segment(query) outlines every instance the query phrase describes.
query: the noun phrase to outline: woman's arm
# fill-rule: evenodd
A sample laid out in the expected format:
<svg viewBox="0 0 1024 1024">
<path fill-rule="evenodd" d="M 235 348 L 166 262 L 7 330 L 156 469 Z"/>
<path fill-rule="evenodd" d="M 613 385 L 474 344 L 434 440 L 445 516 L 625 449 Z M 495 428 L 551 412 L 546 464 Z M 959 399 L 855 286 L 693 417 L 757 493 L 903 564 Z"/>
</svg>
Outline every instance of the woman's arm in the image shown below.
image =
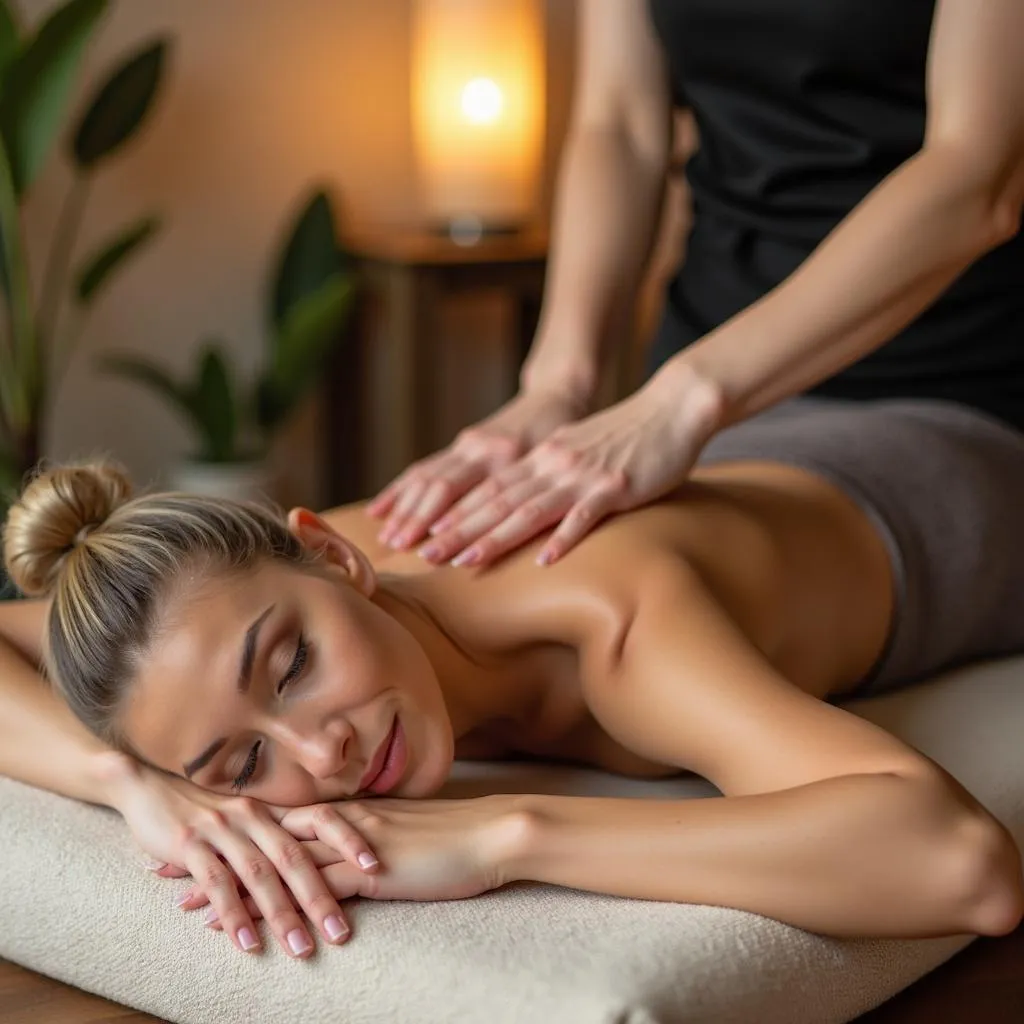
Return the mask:
<svg viewBox="0 0 1024 1024">
<path fill-rule="evenodd" d="M 207 793 L 188 781 L 167 775 L 105 745 L 79 722 L 39 672 L 46 601 L 26 601 L 0 605 L 0 775 L 79 800 L 113 808 L 122 815 L 145 853 L 183 868 L 203 881 L 239 950 L 251 952 L 261 946 L 237 888 L 241 879 L 255 898 L 250 904 L 270 920 L 281 947 L 294 956 L 307 957 L 313 947 L 295 905 L 304 910 L 328 942 L 343 942 L 349 933 L 344 915 L 310 857 L 264 808 L 247 799 Z M 372 853 L 366 843 L 339 815 L 315 806 L 293 812 L 297 819 L 305 815 L 333 855 L 355 863 L 360 853 Z M 300 937 L 306 948 L 295 946 Z"/>
<path fill-rule="evenodd" d="M 940 767 L 874 725 L 803 693 L 778 675 L 725 614 L 697 578 L 674 575 L 649 584 L 618 657 L 594 659 L 585 667 L 587 704 L 610 735 L 641 755 L 696 771 L 713 782 L 725 796 L 706 800 L 656 801 L 540 796 L 520 797 L 530 822 L 501 878 L 534 880 L 630 897 L 727 906 L 757 912 L 810 930 L 837 936 L 922 936 L 962 933 L 1000 934 L 1014 929 L 1024 911 L 1020 856 L 1009 834 Z"/>
<path fill-rule="evenodd" d="M 46 611 L 45 601 L 25 601 L 0 604 L 0 774 L 77 800 L 113 807 L 120 788 L 124 786 L 131 771 L 130 759 L 108 747 L 86 730 L 40 675 L 42 629 Z"/>
<path fill-rule="evenodd" d="M 973 261 L 1019 232 L 1024 201 L 1024 64 L 1019 47 L 1024 36 L 1024 5 L 1018 0 L 939 0 L 934 18 L 927 77 L 928 114 L 923 149 L 875 188 L 784 283 L 678 356 L 664 368 L 669 376 L 683 367 L 714 383 L 723 398 L 722 425 L 741 420 L 832 375 L 885 343 L 928 307 Z"/>
</svg>

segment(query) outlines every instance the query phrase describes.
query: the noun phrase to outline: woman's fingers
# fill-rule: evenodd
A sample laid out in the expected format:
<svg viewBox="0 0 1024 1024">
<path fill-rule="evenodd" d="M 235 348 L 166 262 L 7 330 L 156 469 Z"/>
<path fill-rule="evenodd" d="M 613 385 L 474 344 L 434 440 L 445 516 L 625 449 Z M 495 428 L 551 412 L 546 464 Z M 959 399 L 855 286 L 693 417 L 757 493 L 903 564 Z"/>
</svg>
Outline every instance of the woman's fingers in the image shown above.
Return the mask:
<svg viewBox="0 0 1024 1024">
<path fill-rule="evenodd" d="M 247 911 L 237 890 L 234 877 L 208 844 L 197 838 L 190 841 L 187 848 L 187 864 L 191 873 L 202 886 L 204 896 L 214 907 L 224 928 L 241 951 L 253 953 L 261 951 L 262 945 L 252 918 Z M 190 892 L 176 902 L 183 909 L 193 909 L 194 894 Z"/>
<path fill-rule="evenodd" d="M 301 841 L 279 826 L 253 801 L 249 812 L 252 816 L 248 831 L 265 855 L 257 851 L 233 865 L 240 880 L 258 904 L 265 918 L 291 954 L 301 957 L 312 951 L 312 943 L 288 896 L 289 892 L 326 941 L 338 944 L 348 939 L 350 928 L 340 906 L 331 894 L 321 874 Z M 362 839 L 351 832 L 344 837 L 350 849 L 365 852 L 369 849 Z"/>
<path fill-rule="evenodd" d="M 302 843 L 276 824 L 257 802 L 239 798 L 236 809 L 239 813 L 232 826 L 225 823 L 211 830 L 209 842 L 220 850 L 238 879 L 246 888 L 286 952 L 297 958 L 307 957 L 314 950 L 313 941 L 289 897 L 289 892 L 327 942 L 340 943 L 348 938 L 350 930 L 344 915 Z M 192 872 L 201 888 L 208 894 L 227 932 L 234 935 L 249 923 L 229 872 L 218 860 L 215 866 L 204 858 L 203 875 Z M 246 934 L 238 939 L 241 949 L 252 935 Z M 219 886 L 210 892 L 208 882 Z M 229 893 L 225 877 L 231 880 Z M 241 824 L 243 833 L 234 831 Z"/>
<path fill-rule="evenodd" d="M 204 916 L 204 923 L 214 930 L 223 930 L 223 926 L 215 909 L 211 907 Z M 246 910 L 254 920 L 258 920 L 262 918 L 262 914 L 255 902 L 251 897 L 245 896 L 243 902 Z"/>
<path fill-rule="evenodd" d="M 311 840 L 319 840 L 319 844 L 308 842 L 304 843 L 304 849 L 314 865 L 337 862 L 339 853 L 350 864 L 370 875 L 379 869 L 378 861 L 362 834 L 341 815 L 335 808 L 328 804 L 320 804 L 313 807 L 308 828 L 301 838 Z M 331 855 L 329 860 L 317 861 L 313 856 L 314 851 L 321 847 Z"/>
<path fill-rule="evenodd" d="M 177 867 L 170 864 L 164 864 L 161 868 L 153 869 L 153 873 L 162 878 L 179 878 L 188 877 L 189 873 L 186 869 Z"/>
</svg>

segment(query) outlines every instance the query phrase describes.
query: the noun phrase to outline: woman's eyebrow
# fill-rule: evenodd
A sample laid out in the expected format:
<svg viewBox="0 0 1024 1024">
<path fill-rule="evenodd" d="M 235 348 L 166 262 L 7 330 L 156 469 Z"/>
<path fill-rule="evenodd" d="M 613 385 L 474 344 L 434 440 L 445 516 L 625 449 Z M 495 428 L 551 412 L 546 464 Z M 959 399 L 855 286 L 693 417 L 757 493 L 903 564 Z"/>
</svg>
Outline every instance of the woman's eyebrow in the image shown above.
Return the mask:
<svg viewBox="0 0 1024 1024">
<path fill-rule="evenodd" d="M 271 604 L 250 626 L 245 635 L 238 679 L 238 692 L 244 694 L 249 688 L 260 628 L 277 605 Z"/>
<path fill-rule="evenodd" d="M 273 603 L 261 613 L 248 628 L 244 637 L 237 685 L 238 693 L 246 693 L 250 685 L 260 629 L 265 621 L 277 605 Z M 183 766 L 184 776 L 189 778 L 206 765 L 227 742 L 227 738 L 221 737 L 214 741 L 197 757 Z"/>
</svg>

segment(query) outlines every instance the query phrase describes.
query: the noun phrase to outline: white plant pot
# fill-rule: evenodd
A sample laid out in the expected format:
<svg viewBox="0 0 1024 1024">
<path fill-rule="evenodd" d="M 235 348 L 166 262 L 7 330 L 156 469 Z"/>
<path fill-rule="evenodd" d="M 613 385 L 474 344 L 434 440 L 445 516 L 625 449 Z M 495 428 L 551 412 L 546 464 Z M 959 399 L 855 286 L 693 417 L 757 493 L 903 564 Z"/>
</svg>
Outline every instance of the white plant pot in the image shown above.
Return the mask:
<svg viewBox="0 0 1024 1024">
<path fill-rule="evenodd" d="M 171 475 L 169 482 L 171 490 L 241 501 L 273 498 L 274 484 L 273 475 L 265 462 L 217 463 L 186 461 L 177 466 Z"/>
</svg>

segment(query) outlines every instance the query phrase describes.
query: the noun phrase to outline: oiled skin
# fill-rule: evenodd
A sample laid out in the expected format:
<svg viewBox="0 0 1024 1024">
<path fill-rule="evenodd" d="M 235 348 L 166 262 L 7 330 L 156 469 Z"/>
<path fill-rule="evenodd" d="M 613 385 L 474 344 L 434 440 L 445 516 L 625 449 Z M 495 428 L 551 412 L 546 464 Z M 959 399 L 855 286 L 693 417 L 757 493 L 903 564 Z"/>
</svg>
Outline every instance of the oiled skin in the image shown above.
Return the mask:
<svg viewBox="0 0 1024 1024">
<path fill-rule="evenodd" d="M 842 493 L 805 471 L 768 463 L 730 463 L 698 471 L 688 485 L 670 499 L 607 521 L 563 561 L 542 569 L 533 562 L 544 538 L 486 570 L 434 569 L 423 597 L 465 645 L 505 659 L 510 671 L 542 671 L 550 680 L 550 696 L 526 729 L 522 722 L 460 739 L 457 756 L 484 758 L 520 753 L 569 759 L 628 774 L 656 775 L 677 769 L 644 759 L 613 741 L 591 716 L 581 689 L 578 656 L 581 642 L 595 649 L 614 642 L 641 601 L 649 574 L 697 571 L 716 601 L 783 677 L 818 698 L 852 688 L 870 670 L 884 646 L 892 615 L 892 579 L 885 548 L 865 517 Z M 323 518 L 366 552 L 383 578 L 423 574 L 431 568 L 414 554 L 396 553 L 376 542 L 379 526 L 356 505 L 330 511 Z"/>
</svg>

